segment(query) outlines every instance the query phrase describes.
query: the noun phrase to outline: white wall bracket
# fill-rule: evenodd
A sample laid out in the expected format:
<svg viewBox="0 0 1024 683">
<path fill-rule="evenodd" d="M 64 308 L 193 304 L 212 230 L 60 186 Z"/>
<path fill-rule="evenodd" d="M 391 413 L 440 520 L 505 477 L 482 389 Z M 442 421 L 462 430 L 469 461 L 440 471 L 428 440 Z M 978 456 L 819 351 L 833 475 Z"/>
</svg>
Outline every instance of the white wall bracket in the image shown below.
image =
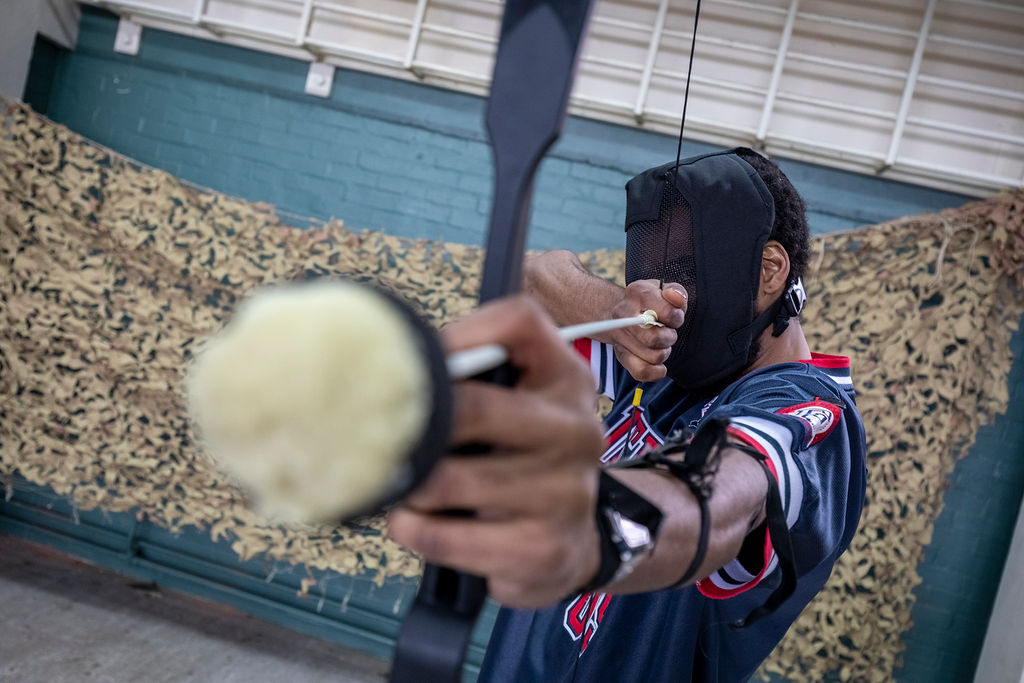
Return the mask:
<svg viewBox="0 0 1024 683">
<path fill-rule="evenodd" d="M 141 24 L 136 23 L 125 18 L 121 18 L 118 23 L 117 31 L 114 44 L 114 51 L 120 53 L 132 55 L 137 55 L 140 49 L 142 28 Z"/>
<path fill-rule="evenodd" d="M 309 69 L 305 86 L 305 93 L 325 98 L 330 98 L 334 77 L 335 69 L 334 65 L 322 62 L 312 62 Z"/>
</svg>

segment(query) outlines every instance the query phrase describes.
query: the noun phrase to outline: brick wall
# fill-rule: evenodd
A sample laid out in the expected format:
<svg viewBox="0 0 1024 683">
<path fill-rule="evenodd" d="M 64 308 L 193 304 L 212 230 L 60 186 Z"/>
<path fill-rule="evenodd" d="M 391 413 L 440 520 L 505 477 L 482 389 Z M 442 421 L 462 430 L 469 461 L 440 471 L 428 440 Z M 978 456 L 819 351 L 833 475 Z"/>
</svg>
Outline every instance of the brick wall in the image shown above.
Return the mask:
<svg viewBox="0 0 1024 683">
<path fill-rule="evenodd" d="M 381 229 L 393 234 L 481 244 L 490 204 L 490 159 L 482 127 L 483 101 L 479 98 L 351 71 L 338 70 L 331 99 L 304 96 L 305 63 L 147 29 L 137 58 L 112 52 L 116 20 L 106 13 L 85 9 L 78 48 L 59 62 L 47 112 L 53 119 L 128 156 L 204 186 L 252 200 L 269 202 L 286 212 L 322 219 L 339 216 L 352 229 Z M 983 429 L 972 452 L 957 467 L 921 571 L 923 582 L 916 593 L 915 626 L 906 636 L 908 648 L 900 681 L 958 681 L 971 679 L 1024 487 L 1024 335 L 1017 333 L 1013 342 L 1017 360 L 1011 374 L 1011 409 L 993 425 Z M 542 167 L 535 191 L 530 245 L 536 248 L 566 247 L 577 250 L 622 246 L 623 183 L 634 173 L 672 158 L 676 142 L 665 135 L 571 118 L 564 136 Z M 813 231 L 821 233 L 959 205 L 965 197 L 801 163 L 782 161 L 785 170 L 808 201 Z M 683 154 L 705 152 L 707 145 L 687 143 Z"/>
</svg>

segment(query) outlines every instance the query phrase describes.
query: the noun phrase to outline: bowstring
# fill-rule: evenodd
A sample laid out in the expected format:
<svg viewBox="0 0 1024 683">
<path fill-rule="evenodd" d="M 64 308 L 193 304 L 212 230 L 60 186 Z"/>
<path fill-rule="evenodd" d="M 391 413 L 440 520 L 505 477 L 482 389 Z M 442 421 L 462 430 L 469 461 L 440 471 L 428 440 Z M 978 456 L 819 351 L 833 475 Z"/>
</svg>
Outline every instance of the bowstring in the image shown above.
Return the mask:
<svg viewBox="0 0 1024 683">
<path fill-rule="evenodd" d="M 696 4 L 687 73 L 684 88 L 684 98 L 681 115 L 681 120 L 677 146 L 677 154 L 673 171 L 675 172 L 680 164 L 683 138 L 692 70 L 695 51 L 695 46 L 701 6 L 701 0 L 697 0 Z M 663 289 L 664 281 L 666 273 L 671 230 L 671 221 L 669 227 L 665 232 L 665 237 L 661 275 L 659 279 L 659 289 Z"/>
</svg>

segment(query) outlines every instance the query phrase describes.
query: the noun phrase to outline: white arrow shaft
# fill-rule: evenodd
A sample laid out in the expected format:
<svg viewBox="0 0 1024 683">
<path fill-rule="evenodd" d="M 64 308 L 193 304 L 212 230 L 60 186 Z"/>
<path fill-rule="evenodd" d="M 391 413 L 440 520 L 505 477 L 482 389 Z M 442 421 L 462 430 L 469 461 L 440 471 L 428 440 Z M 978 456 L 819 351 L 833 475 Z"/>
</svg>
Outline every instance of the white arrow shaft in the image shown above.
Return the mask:
<svg viewBox="0 0 1024 683">
<path fill-rule="evenodd" d="M 456 380 L 468 378 L 501 365 L 508 359 L 506 348 L 499 345 L 485 345 L 451 354 L 447 357 L 447 365 L 450 376 Z M 567 342 L 613 330 L 636 325 L 660 325 L 651 311 L 638 316 L 590 322 L 559 328 L 558 335 Z"/>
</svg>

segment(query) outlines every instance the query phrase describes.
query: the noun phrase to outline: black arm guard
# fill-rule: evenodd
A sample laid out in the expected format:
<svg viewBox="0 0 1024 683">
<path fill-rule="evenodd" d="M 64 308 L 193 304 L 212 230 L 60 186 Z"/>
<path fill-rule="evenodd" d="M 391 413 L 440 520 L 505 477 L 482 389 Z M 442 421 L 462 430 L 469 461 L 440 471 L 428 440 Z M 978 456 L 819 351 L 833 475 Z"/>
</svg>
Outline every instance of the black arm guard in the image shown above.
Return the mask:
<svg viewBox="0 0 1024 683">
<path fill-rule="evenodd" d="M 681 577 L 672 587 L 678 587 L 691 581 L 703 562 L 707 551 L 710 528 L 710 511 L 707 503 L 713 492 L 713 482 L 718 470 L 722 448 L 727 446 L 744 452 L 756 459 L 765 473 L 768 483 L 766 506 L 768 532 L 779 561 L 782 575 L 780 584 L 762 606 L 757 607 L 746 617 L 730 624 L 734 628 L 741 628 L 769 615 L 794 592 L 796 581 L 795 564 L 791 539 L 776 480 L 768 468 L 763 454 L 747 445 L 738 443 L 728 443 L 726 439 L 727 419 L 708 419 L 696 434 L 686 430 L 672 434 L 662 446 L 632 461 L 616 464 L 615 468 L 652 468 L 662 470 L 684 483 L 691 491 L 699 504 L 701 516 L 700 535 L 697 547 L 691 562 Z"/>
</svg>

